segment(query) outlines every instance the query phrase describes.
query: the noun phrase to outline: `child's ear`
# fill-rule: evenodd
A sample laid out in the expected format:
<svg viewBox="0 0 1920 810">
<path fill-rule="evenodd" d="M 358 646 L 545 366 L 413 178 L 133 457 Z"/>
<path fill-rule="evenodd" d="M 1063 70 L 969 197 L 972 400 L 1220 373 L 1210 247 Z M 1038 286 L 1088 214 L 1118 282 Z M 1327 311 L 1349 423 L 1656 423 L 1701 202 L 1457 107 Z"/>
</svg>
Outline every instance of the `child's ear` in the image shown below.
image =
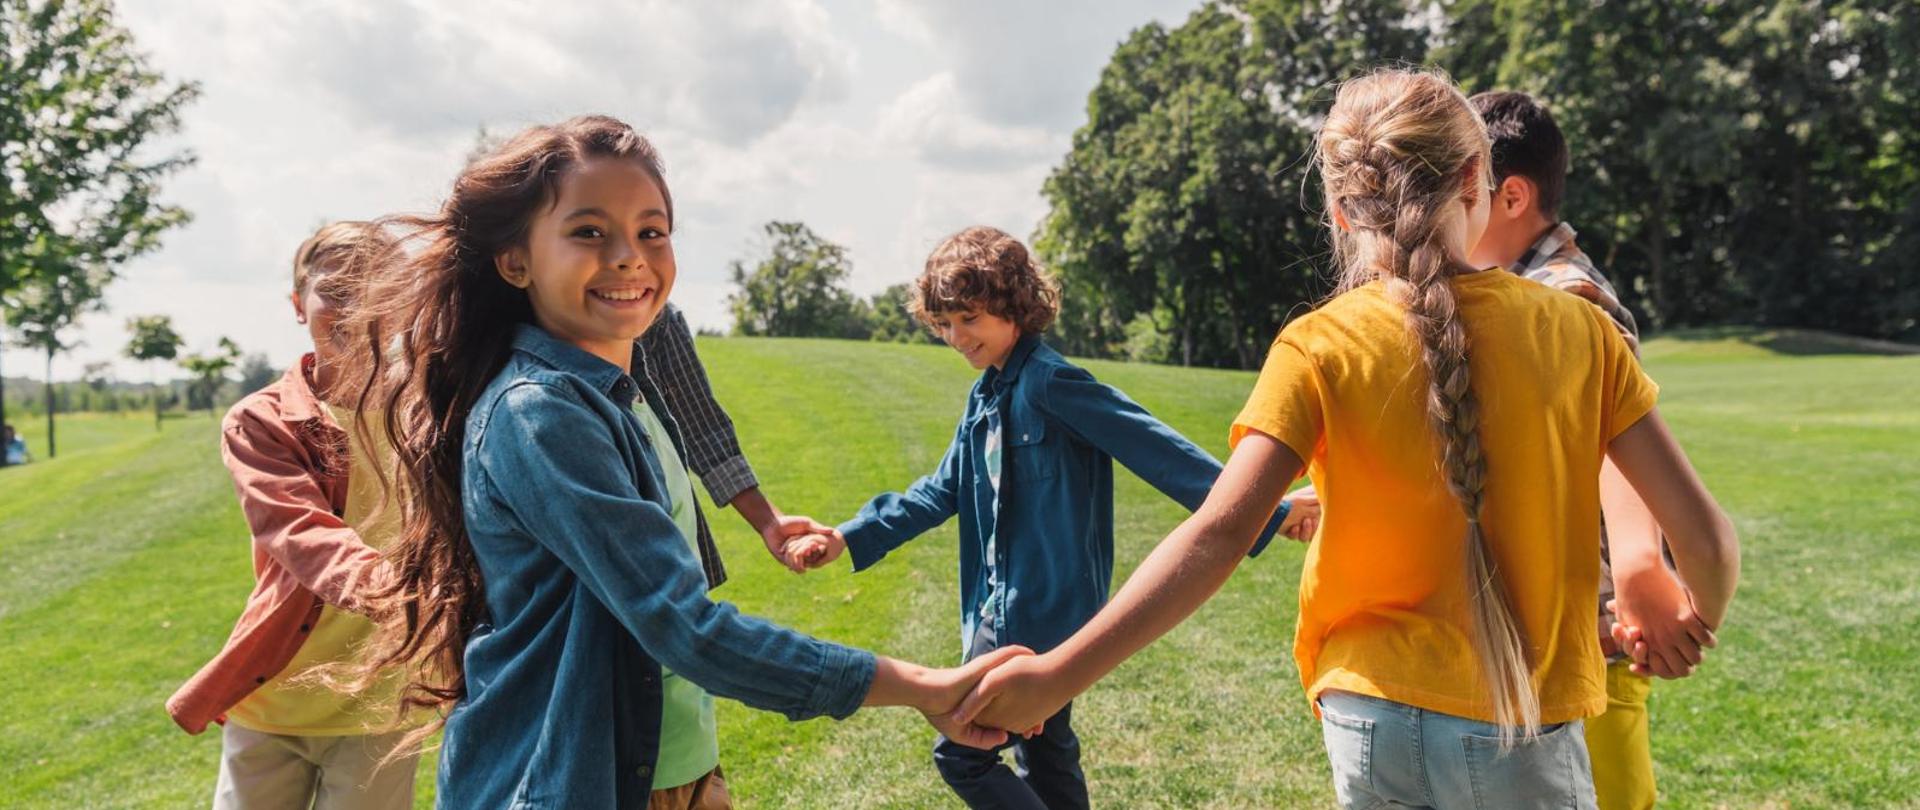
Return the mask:
<svg viewBox="0 0 1920 810">
<path fill-rule="evenodd" d="M 519 289 L 526 289 L 530 283 L 528 276 L 526 257 L 521 249 L 516 248 L 495 254 L 496 270 L 504 281 Z"/>
<path fill-rule="evenodd" d="M 1529 179 L 1519 175 L 1512 175 L 1501 183 L 1497 192 L 1501 209 L 1510 216 L 1516 216 L 1532 208 L 1537 195 L 1537 189 Z"/>
<path fill-rule="evenodd" d="M 296 322 L 302 325 L 306 324 L 308 319 L 304 309 L 303 295 L 297 290 L 290 295 L 290 297 L 296 316 Z"/>
</svg>

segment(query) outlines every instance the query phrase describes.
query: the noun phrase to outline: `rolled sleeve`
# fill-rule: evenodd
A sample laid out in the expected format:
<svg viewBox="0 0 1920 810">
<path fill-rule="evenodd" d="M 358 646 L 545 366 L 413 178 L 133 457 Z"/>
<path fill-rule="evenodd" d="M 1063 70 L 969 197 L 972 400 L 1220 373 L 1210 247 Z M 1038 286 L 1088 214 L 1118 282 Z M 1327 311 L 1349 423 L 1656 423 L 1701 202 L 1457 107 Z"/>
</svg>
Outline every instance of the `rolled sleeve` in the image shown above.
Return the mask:
<svg viewBox="0 0 1920 810">
<path fill-rule="evenodd" d="M 696 471 L 715 504 L 724 506 L 730 503 L 743 492 L 760 484 L 744 455 L 736 455 L 718 463 L 704 472 Z"/>
</svg>

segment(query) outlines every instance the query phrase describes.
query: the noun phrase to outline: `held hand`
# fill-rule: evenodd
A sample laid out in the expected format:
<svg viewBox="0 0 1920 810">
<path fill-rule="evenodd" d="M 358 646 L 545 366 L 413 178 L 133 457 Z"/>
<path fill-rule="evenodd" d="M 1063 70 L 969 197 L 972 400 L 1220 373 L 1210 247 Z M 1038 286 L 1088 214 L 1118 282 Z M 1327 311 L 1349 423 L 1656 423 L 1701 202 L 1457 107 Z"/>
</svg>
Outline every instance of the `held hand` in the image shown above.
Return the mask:
<svg viewBox="0 0 1920 810">
<path fill-rule="evenodd" d="M 1656 675 L 1665 678 L 1677 678 L 1689 676 L 1704 658 L 1704 649 L 1713 647 L 1718 642 L 1711 629 L 1699 615 L 1687 591 L 1662 567 L 1619 581 L 1620 595 L 1612 604 L 1620 623 L 1637 631 L 1638 638 L 1649 650 L 1645 661 L 1636 655 L 1636 662 L 1650 667 Z"/>
<path fill-rule="evenodd" d="M 769 552 L 775 559 L 796 573 L 802 573 L 809 566 L 790 557 L 787 553 L 790 541 L 809 535 L 838 536 L 837 530 L 804 516 L 775 515 L 770 521 L 760 527 L 760 533 Z"/>
<path fill-rule="evenodd" d="M 822 534 L 808 536 L 811 540 L 798 560 L 807 570 L 816 569 L 830 564 L 840 558 L 846 548 L 844 536 L 836 529 L 830 529 Z"/>
<path fill-rule="evenodd" d="M 810 562 L 825 556 L 830 542 L 827 537 L 817 534 L 808 534 L 788 540 L 778 556 L 784 564 L 797 573 L 802 573 L 813 566 Z"/>
<path fill-rule="evenodd" d="M 1032 651 L 1019 645 L 995 649 L 974 659 L 961 667 L 937 671 L 933 678 L 935 685 L 930 705 L 921 708 L 927 722 L 948 739 L 966 746 L 989 751 L 1007 741 L 1007 733 L 1000 729 L 981 726 L 961 717 L 958 710 L 963 699 L 989 671 L 1010 661 L 1034 657 Z"/>
<path fill-rule="evenodd" d="M 1011 660 L 989 672 L 960 705 L 956 713 L 959 719 L 981 726 L 1020 732 L 1030 736 L 1044 726 L 1045 721 L 1061 710 L 1074 696 L 1061 687 L 1052 660 L 1045 656 L 1031 656 Z"/>
<path fill-rule="evenodd" d="M 1282 502 L 1290 505 L 1290 510 L 1280 527 L 1280 532 L 1291 539 L 1304 542 L 1311 540 L 1319 525 L 1321 511 L 1316 489 L 1311 484 L 1286 496 Z"/>
</svg>

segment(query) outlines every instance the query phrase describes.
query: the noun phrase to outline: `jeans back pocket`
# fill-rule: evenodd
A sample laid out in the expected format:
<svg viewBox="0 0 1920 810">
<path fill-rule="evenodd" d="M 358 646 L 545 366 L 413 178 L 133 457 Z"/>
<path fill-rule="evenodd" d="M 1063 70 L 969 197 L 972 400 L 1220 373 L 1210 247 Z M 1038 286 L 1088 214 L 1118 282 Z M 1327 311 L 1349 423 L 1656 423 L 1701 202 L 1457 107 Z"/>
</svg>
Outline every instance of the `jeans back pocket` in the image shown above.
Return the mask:
<svg viewBox="0 0 1920 810">
<path fill-rule="evenodd" d="M 1349 810 L 1362 810 L 1379 805 L 1373 782 L 1372 768 L 1374 725 L 1372 720 L 1342 715 L 1328 709 L 1323 702 L 1320 706 L 1324 741 L 1328 754 L 1337 799 L 1340 806 Z"/>
<path fill-rule="evenodd" d="M 1590 768 L 1581 724 L 1576 721 L 1549 727 L 1537 735 L 1516 741 L 1512 748 L 1503 751 L 1498 738 L 1468 734 L 1461 737 L 1476 808 L 1484 810 L 1593 810 L 1596 806 Z"/>
</svg>

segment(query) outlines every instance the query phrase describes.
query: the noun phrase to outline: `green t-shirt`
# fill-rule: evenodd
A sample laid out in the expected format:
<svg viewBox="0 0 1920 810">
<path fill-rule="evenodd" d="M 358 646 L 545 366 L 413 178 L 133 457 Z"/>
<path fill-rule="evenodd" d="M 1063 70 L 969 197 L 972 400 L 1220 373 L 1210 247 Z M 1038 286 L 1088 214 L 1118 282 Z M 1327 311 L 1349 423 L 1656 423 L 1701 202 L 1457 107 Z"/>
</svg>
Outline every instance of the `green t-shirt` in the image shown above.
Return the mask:
<svg viewBox="0 0 1920 810">
<path fill-rule="evenodd" d="M 699 686 L 663 669 L 661 735 L 652 789 L 667 789 L 691 783 L 718 767 L 718 751 L 714 704 L 711 695 Z M 671 504 L 670 515 L 686 542 L 696 550 L 697 520 L 691 479 L 664 425 L 645 402 L 636 403 L 635 412 L 657 456 Z"/>
</svg>

